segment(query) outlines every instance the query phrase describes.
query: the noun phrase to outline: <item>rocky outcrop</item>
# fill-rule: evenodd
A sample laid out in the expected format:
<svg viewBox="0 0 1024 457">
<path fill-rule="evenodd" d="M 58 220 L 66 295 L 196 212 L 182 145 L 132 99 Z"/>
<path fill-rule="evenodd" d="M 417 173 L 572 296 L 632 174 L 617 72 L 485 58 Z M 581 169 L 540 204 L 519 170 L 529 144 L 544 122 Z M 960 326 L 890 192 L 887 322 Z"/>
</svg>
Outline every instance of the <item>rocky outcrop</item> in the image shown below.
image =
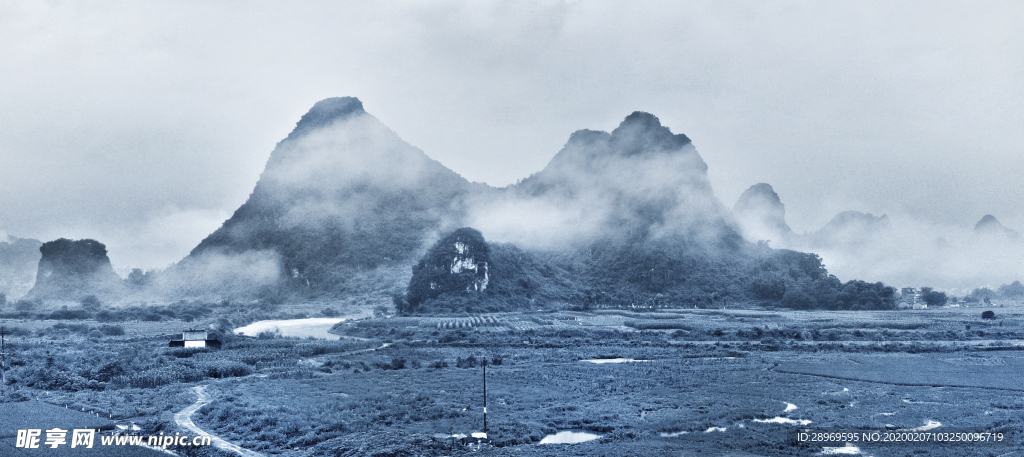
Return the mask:
<svg viewBox="0 0 1024 457">
<path fill-rule="evenodd" d="M 764 240 L 775 241 L 776 245 L 785 246 L 794 233 L 785 220 L 785 207 L 780 198 L 770 184 L 760 183 L 752 186 L 743 192 L 733 208 L 732 213 L 746 239 L 753 242 Z"/>
<path fill-rule="evenodd" d="M 54 241 L 43 243 L 39 250 L 41 254 L 34 287 L 27 293 L 28 298 L 78 300 L 87 295 L 111 295 L 123 292 L 123 282 L 112 269 L 105 245 L 95 240 L 87 239 L 74 241 L 62 238 Z"/>
<path fill-rule="evenodd" d="M 471 228 L 460 228 L 436 243 L 413 268 L 412 278 L 409 284 L 407 299 L 409 304 L 414 308 L 424 301 L 446 293 L 455 292 L 477 293 L 486 291 L 491 279 L 490 270 L 493 266 L 490 257 L 490 248 L 479 231 Z"/>
</svg>

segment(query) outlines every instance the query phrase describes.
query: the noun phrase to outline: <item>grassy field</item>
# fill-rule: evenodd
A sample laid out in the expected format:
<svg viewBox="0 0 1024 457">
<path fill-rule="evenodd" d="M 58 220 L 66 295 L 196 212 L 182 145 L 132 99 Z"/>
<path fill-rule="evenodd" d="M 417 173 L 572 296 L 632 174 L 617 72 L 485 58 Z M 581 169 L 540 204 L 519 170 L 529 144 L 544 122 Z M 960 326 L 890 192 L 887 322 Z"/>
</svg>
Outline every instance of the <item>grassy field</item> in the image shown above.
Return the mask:
<svg viewBox="0 0 1024 457">
<path fill-rule="evenodd" d="M 915 429 L 937 421 L 945 427 L 975 427 L 1016 432 L 1011 446 L 863 445 L 865 455 L 1000 455 L 1023 451 L 1024 350 L 1024 308 L 995 308 L 997 319 L 981 320 L 981 308 L 877 312 L 802 312 L 779 310 L 691 310 L 498 313 L 459 317 L 371 318 L 343 322 L 332 331 L 346 337 L 338 341 L 225 337 L 223 350 L 195 351 L 167 348 L 167 338 L 184 328 L 252 322 L 236 306 L 220 304 L 198 320 L 112 322 L 6 319 L 13 361 L 5 400 L 37 399 L 144 425 L 145 433 L 176 430 L 170 416 L 195 401 L 191 386 L 204 385 L 214 401 L 192 416 L 197 425 L 243 447 L 270 455 L 449 455 L 476 452 L 503 455 L 818 455 L 823 447 L 797 443 L 797 428 Z M 483 430 L 482 361 L 487 363 L 488 429 L 492 443 L 482 448 L 455 445 L 438 435 L 467 434 Z M 602 438 L 578 444 L 538 444 L 543 437 L 565 430 L 588 431 Z M 323 304 L 256 312 L 267 318 L 318 316 Z M 583 359 L 644 359 L 640 362 L 594 364 Z M 124 331 L 102 330 L 102 325 L 117 325 Z"/>
</svg>

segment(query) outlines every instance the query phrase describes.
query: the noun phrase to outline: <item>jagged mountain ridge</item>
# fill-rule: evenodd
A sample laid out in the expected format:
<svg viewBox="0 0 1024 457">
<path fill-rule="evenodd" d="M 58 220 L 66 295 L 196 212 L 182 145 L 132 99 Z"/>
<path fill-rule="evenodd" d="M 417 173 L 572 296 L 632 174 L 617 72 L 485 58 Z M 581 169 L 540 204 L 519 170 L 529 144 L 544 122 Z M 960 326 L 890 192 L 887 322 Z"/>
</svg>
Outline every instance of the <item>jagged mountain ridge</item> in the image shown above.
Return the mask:
<svg viewBox="0 0 1024 457">
<path fill-rule="evenodd" d="M 610 237 L 643 239 L 683 232 L 696 242 L 728 240 L 732 245 L 738 240 L 707 180 L 706 166 L 686 136 L 671 133 L 654 115 L 638 112 L 629 115 L 614 132 L 578 131 L 543 170 L 515 185 L 500 190 L 466 180 L 407 143 L 365 111 L 359 99 L 348 97 L 322 100 L 303 116 L 290 134 L 276 146 L 250 198 L 217 230 L 205 239 L 177 266 L 178 271 L 201 270 L 213 263 L 217 271 L 205 276 L 216 276 L 238 257 L 277 265 L 283 279 L 293 287 L 337 291 L 352 271 L 382 267 L 406 268 L 446 231 L 475 222 L 501 219 L 502 202 L 547 206 L 553 212 L 570 215 L 559 227 L 546 227 L 546 236 L 561 231 L 567 237 L 583 244 Z M 499 243 L 530 235 L 530 223 L 544 224 L 536 218 L 532 221 L 516 220 L 494 232 Z M 487 222 L 480 228 L 491 237 Z"/>
<path fill-rule="evenodd" d="M 510 192 L 523 203 L 540 202 L 569 215 L 568 230 L 579 231 L 574 237 L 575 242 L 592 242 L 597 239 L 626 240 L 655 239 L 668 236 L 685 237 L 691 244 L 732 245 L 739 241 L 738 235 L 728 221 L 724 207 L 714 194 L 707 173 L 707 166 L 685 134 L 674 134 L 653 115 L 645 112 L 634 112 L 628 116 L 610 133 L 588 130 L 576 131 L 544 169 L 511 187 Z"/>
<path fill-rule="evenodd" d="M 751 276 L 769 274 L 774 284 L 793 284 L 801 277 L 806 284 L 827 277 L 814 254 L 774 251 L 745 242 L 731 223 L 728 211 L 712 192 L 706 165 L 687 136 L 673 133 L 651 113 L 630 113 L 613 132 L 578 131 L 542 170 L 516 184 L 499 189 L 468 181 L 404 141 L 364 110 L 358 99 L 347 97 L 319 101 L 288 136 L 276 146 L 250 198 L 221 226 L 156 283 L 177 294 L 224 295 L 236 291 L 257 291 L 260 296 L 282 294 L 309 298 L 359 295 L 390 298 L 421 287 L 409 285 L 419 258 L 422 271 L 444 272 L 451 266 L 428 253 L 428 248 L 460 226 L 477 230 L 492 243 L 489 286 L 470 298 L 461 295 L 462 285 L 435 298 L 466 304 L 465 309 L 511 309 L 543 300 L 599 305 L 666 304 L 706 305 L 721 297 L 749 295 Z M 469 302 L 478 298 L 491 303 L 479 306 Z M 451 247 L 436 244 L 435 254 Z"/>
</svg>

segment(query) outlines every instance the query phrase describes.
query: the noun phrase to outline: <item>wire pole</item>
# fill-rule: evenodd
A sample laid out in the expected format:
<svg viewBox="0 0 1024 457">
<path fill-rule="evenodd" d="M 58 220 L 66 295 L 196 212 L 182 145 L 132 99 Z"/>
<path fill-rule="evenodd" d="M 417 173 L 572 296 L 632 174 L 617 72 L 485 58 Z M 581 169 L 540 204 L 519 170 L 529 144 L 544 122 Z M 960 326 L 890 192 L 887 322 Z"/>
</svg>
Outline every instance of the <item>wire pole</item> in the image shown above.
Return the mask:
<svg viewBox="0 0 1024 457">
<path fill-rule="evenodd" d="M 484 405 L 483 410 L 484 414 L 483 419 L 483 430 L 486 435 L 487 431 L 487 402 L 486 371 L 487 362 L 486 364 L 486 358 L 484 358 L 483 369 L 483 380 L 484 396 L 483 400 Z"/>
<path fill-rule="evenodd" d="M 5 341 L 5 328 L 2 326 L 0 326 L 0 388 L 5 389 L 6 383 L 6 379 L 5 375 L 6 369 L 6 354 L 7 356 Z"/>
</svg>

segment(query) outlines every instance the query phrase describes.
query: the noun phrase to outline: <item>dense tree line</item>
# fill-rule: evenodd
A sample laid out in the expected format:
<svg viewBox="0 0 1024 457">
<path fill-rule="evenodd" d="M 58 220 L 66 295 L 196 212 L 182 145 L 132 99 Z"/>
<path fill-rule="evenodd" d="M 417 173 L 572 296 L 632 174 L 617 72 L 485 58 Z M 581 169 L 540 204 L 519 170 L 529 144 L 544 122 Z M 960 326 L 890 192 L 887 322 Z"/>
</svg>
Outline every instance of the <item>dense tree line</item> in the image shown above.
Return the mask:
<svg viewBox="0 0 1024 457">
<path fill-rule="evenodd" d="M 459 230 L 436 244 L 416 266 L 407 293 L 395 295 L 395 306 L 402 313 L 479 312 L 567 306 L 578 309 L 618 307 L 644 308 L 683 307 L 713 308 L 739 302 L 750 302 L 796 309 L 879 310 L 895 309 L 896 289 L 882 284 L 855 280 L 842 282 L 828 272 L 818 255 L 787 250 L 774 250 L 762 245 L 744 245 L 736 248 L 704 247 L 677 240 L 612 240 L 578 249 L 555 252 L 525 251 L 511 245 L 488 245 L 478 231 L 466 228 Z M 486 291 L 471 290 L 470 283 L 479 279 L 478 272 L 451 274 L 456 238 L 469 242 L 474 252 L 487 253 L 489 281 Z"/>
</svg>

